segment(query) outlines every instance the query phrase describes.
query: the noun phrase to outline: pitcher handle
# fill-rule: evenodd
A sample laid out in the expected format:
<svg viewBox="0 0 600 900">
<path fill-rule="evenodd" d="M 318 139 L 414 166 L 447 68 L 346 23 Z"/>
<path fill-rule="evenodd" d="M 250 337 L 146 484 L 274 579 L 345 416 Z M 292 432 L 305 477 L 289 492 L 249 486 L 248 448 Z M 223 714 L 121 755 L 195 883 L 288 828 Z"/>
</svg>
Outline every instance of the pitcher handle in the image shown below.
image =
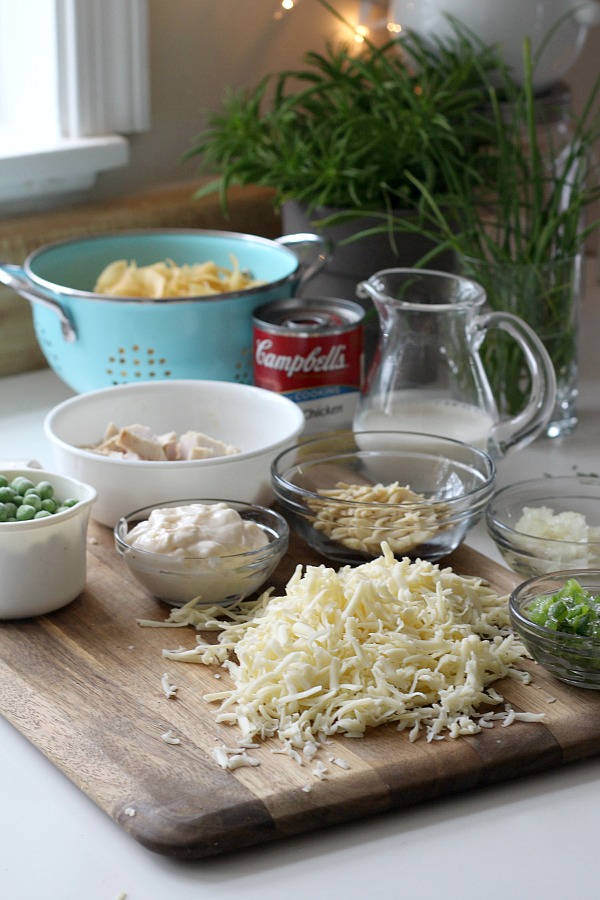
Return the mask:
<svg viewBox="0 0 600 900">
<path fill-rule="evenodd" d="M 290 249 L 298 258 L 301 265 L 299 288 L 322 270 L 331 256 L 333 247 L 330 241 L 315 233 L 310 232 L 285 235 L 277 238 L 276 242 Z"/>
<path fill-rule="evenodd" d="M 524 408 L 516 416 L 496 423 L 491 432 L 491 441 L 497 445 L 502 456 L 509 450 L 522 448 L 532 442 L 543 430 L 550 420 L 556 403 L 556 377 L 554 367 L 546 348 L 531 327 L 519 317 L 511 313 L 500 311 L 495 311 L 480 315 L 474 321 L 475 326 L 479 331 L 479 343 L 490 329 L 498 328 L 509 334 L 516 342 L 522 350 L 531 380 L 531 389 L 529 398 Z"/>
<path fill-rule="evenodd" d="M 23 268 L 14 264 L 0 263 L 0 282 L 4 284 L 32 303 L 37 303 L 49 309 L 58 316 L 63 337 L 67 343 L 72 343 L 77 340 L 76 330 L 68 314 L 56 299 L 33 284 L 27 276 Z"/>
</svg>

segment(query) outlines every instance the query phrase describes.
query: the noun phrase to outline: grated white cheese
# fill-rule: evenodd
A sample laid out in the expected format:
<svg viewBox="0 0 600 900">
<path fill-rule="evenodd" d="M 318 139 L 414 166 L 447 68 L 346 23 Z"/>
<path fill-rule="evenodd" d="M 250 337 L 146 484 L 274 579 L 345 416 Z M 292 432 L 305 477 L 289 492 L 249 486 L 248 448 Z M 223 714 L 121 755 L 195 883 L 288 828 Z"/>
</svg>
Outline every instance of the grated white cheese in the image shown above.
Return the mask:
<svg viewBox="0 0 600 900">
<path fill-rule="evenodd" d="M 538 714 L 526 712 L 518 712 L 513 709 L 508 709 L 508 710 L 502 721 L 502 726 L 505 727 L 510 725 L 517 721 L 532 722 L 543 721 L 545 717 L 543 714 Z"/>
<path fill-rule="evenodd" d="M 303 756 L 295 749 L 291 745 L 290 741 L 284 740 L 280 749 L 274 748 L 271 749 L 271 753 L 276 754 L 282 754 L 287 755 L 300 765 L 303 765 Z"/>
<path fill-rule="evenodd" d="M 167 619 L 163 621 L 137 619 L 137 624 L 144 627 L 168 627 L 175 628 L 191 626 L 203 631 L 222 631 L 224 622 L 241 623 L 247 620 L 249 611 L 263 602 L 263 598 L 271 592 L 268 591 L 255 601 L 244 601 L 243 609 L 239 604 L 234 604 L 228 607 L 222 607 L 217 605 L 208 607 L 199 605 L 199 598 L 195 598 L 182 606 L 172 608 Z"/>
<path fill-rule="evenodd" d="M 328 771 L 327 767 L 319 760 L 317 760 L 315 767 L 312 771 L 313 775 L 320 780 L 327 780 Z"/>
<path fill-rule="evenodd" d="M 216 761 L 222 768 L 232 770 L 245 766 L 259 766 L 259 760 L 251 756 L 243 748 L 229 748 L 225 746 L 219 746 L 212 751 L 214 757 Z"/>
<path fill-rule="evenodd" d="M 161 737 L 164 742 L 173 745 L 177 745 L 181 743 L 180 739 L 174 735 L 172 730 L 168 730 L 168 731 L 162 734 Z"/>
<path fill-rule="evenodd" d="M 414 741 L 424 729 L 428 741 L 480 732 L 496 718 L 507 720 L 507 711 L 483 718 L 477 708 L 502 705 L 503 697 L 489 685 L 508 675 L 526 681 L 528 676 L 513 666 L 526 652 L 510 631 L 506 597 L 500 597 L 477 577 L 464 577 L 426 561 L 397 560 L 385 543 L 382 556 L 364 565 L 336 570 L 323 566 L 298 567 L 283 596 L 273 597 L 269 591 L 247 609 L 225 610 L 227 621 L 219 620 L 220 610 L 210 612 L 179 609 L 173 614 L 193 620 L 196 627 L 204 629 L 208 621 L 221 629 L 216 646 L 198 637 L 195 650 L 163 651 L 168 658 L 207 664 L 220 664 L 230 672 L 235 687 L 206 695 L 207 701 L 221 703 L 216 721 L 239 728 L 243 737 L 260 740 L 277 735 L 285 753 L 324 741 L 332 734 L 361 738 L 369 728 L 392 721 Z M 509 722 L 529 715 L 528 722 L 544 717 L 509 712 Z M 318 778 L 326 775 L 318 765 Z"/>
<path fill-rule="evenodd" d="M 176 697 L 178 687 L 171 683 L 168 673 L 164 673 L 161 679 L 161 683 L 163 691 L 167 699 L 170 699 Z"/>
</svg>

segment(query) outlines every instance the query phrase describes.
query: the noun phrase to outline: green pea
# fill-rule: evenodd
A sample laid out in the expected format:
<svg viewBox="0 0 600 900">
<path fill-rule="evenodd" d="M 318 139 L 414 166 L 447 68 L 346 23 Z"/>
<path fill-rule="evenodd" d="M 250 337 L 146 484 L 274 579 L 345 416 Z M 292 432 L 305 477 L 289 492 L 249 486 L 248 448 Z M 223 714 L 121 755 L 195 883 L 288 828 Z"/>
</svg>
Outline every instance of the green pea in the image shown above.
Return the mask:
<svg viewBox="0 0 600 900">
<path fill-rule="evenodd" d="M 73 507 L 80 502 L 75 498 L 67 498 L 61 502 L 55 496 L 54 486 L 48 481 L 41 481 L 36 485 L 28 478 L 21 475 L 15 476 L 10 483 L 3 474 L 0 478 L 0 522 L 28 521 L 33 519 L 46 518 Z"/>
<path fill-rule="evenodd" d="M 36 490 L 41 499 L 44 500 L 50 499 L 54 497 L 54 489 L 51 483 L 47 481 L 40 481 L 37 486 Z"/>
<path fill-rule="evenodd" d="M 35 489 L 34 483 L 29 479 L 24 476 L 16 476 L 11 483 L 11 487 L 19 494 L 24 495 L 28 489 Z"/>
<path fill-rule="evenodd" d="M 32 491 L 28 491 L 23 498 L 23 502 L 25 505 L 29 505 L 33 507 L 37 513 L 39 511 L 42 509 L 42 501 L 38 494 Z"/>
<path fill-rule="evenodd" d="M 18 507 L 16 517 L 17 521 L 25 521 L 33 519 L 36 513 L 35 508 L 27 504 L 23 503 L 22 505 Z"/>
</svg>

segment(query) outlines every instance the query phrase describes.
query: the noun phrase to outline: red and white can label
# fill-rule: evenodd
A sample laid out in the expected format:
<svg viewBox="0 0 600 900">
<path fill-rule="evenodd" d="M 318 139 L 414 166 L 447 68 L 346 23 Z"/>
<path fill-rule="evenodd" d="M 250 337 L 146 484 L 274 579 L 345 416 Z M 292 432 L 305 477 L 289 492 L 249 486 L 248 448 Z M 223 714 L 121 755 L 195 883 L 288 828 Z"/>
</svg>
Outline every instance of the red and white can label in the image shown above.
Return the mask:
<svg viewBox="0 0 600 900">
<path fill-rule="evenodd" d="M 320 298 L 313 300 L 293 298 L 259 307 L 254 314 L 254 382 L 257 386 L 283 394 L 301 406 L 306 420 L 305 433 L 350 428 L 360 395 L 364 369 L 362 307 L 349 301 Z"/>
</svg>

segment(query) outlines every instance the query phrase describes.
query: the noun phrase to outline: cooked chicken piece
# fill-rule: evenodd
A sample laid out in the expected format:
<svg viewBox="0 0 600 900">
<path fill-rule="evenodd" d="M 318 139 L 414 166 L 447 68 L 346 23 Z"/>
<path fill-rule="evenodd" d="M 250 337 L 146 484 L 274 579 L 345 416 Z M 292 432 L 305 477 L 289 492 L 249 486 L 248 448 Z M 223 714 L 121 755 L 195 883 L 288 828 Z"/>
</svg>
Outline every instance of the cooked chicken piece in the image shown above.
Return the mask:
<svg viewBox="0 0 600 900">
<path fill-rule="evenodd" d="M 188 431 L 179 438 L 174 430 L 160 435 L 155 434 L 149 426 L 134 424 L 120 428 L 112 423 L 107 427 L 103 440 L 97 444 L 86 448 L 104 456 L 117 456 L 121 458 L 157 461 L 191 460 L 233 455 L 239 453 L 241 449 L 196 431 Z"/>
<path fill-rule="evenodd" d="M 138 424 L 134 424 L 120 429 L 117 441 L 120 448 L 126 451 L 136 454 L 140 459 L 162 461 L 168 459 L 161 443 L 156 435 L 149 427 Z"/>
<path fill-rule="evenodd" d="M 199 459 L 233 455 L 240 452 L 239 448 L 227 444 L 217 439 L 212 438 L 203 433 L 195 431 L 188 431 L 180 437 L 178 442 L 180 459 Z"/>
</svg>

